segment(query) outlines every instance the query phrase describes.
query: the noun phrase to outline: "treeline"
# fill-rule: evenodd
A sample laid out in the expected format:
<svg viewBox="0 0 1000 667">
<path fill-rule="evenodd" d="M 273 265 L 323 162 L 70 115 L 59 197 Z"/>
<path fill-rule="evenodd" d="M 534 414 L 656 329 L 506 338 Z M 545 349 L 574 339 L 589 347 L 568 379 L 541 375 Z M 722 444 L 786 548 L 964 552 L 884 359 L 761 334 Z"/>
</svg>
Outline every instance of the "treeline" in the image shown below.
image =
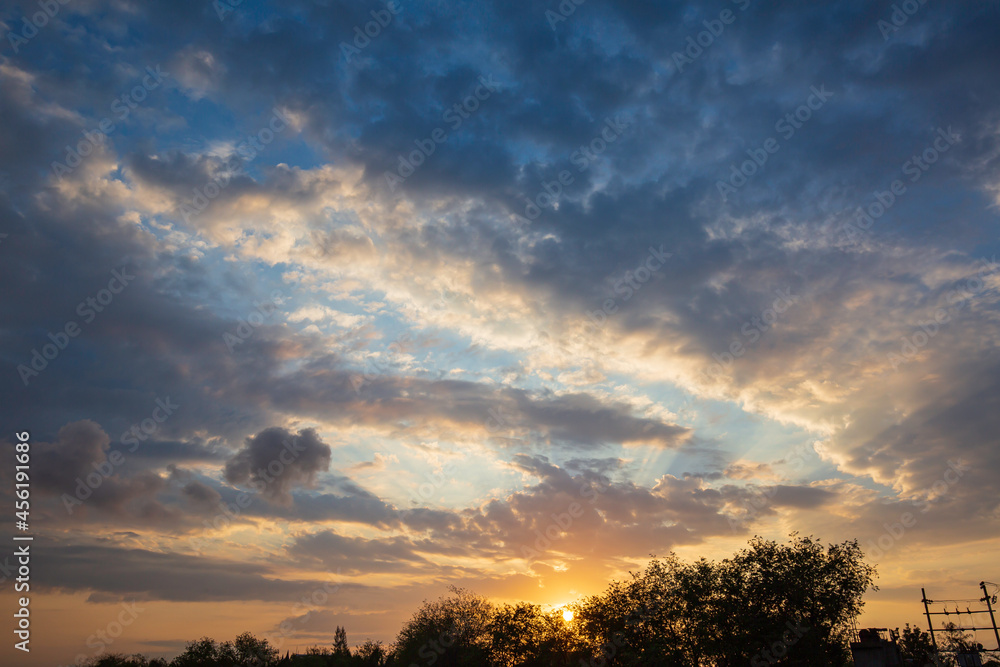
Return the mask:
<svg viewBox="0 0 1000 667">
<path fill-rule="evenodd" d="M 867 590 L 874 589 L 875 568 L 866 563 L 856 540 L 825 547 L 813 538 L 794 537 L 785 545 L 757 538 L 730 559 L 686 563 L 673 556 L 654 560 L 628 580 L 612 582 L 604 593 L 581 600 L 564 609 L 549 610 L 527 603 L 497 605 L 467 590 L 453 588 L 450 596 L 424 603 L 402 627 L 392 647 L 371 640 L 350 651 L 344 628 L 337 627 L 332 647 L 314 647 L 304 655 L 281 655 L 274 646 L 247 633 L 230 642 L 218 643 L 206 637 L 188 644 L 184 652 L 169 662 L 136 656 L 104 656 L 91 662 L 94 667 L 461 667 L 710 666 L 719 667 L 785 665 L 844 667 L 852 664 L 848 645 Z M 904 648 L 912 664 L 927 665 L 929 640 L 926 633 L 907 627 Z"/>
</svg>

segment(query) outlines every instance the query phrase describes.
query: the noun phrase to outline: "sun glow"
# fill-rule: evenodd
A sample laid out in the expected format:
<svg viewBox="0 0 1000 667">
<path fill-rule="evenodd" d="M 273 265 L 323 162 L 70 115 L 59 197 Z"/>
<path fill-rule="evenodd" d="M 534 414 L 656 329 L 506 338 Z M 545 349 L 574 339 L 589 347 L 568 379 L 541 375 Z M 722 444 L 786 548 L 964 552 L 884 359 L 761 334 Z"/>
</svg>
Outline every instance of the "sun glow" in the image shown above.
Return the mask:
<svg viewBox="0 0 1000 667">
<path fill-rule="evenodd" d="M 565 622 L 571 622 L 574 617 L 574 612 L 567 609 L 562 612 L 562 616 Z"/>
</svg>

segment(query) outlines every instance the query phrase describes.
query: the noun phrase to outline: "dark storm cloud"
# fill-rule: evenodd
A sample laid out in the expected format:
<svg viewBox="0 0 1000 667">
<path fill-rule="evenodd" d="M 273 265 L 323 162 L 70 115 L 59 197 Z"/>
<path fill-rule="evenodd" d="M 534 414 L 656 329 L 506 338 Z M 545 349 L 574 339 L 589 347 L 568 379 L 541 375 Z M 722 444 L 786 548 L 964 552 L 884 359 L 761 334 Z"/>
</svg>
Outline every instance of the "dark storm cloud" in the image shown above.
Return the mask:
<svg viewBox="0 0 1000 667">
<path fill-rule="evenodd" d="M 319 437 L 314 429 L 303 429 L 296 434 L 279 427 L 271 427 L 247 439 L 245 446 L 226 463 L 225 474 L 227 480 L 234 484 L 249 484 L 273 501 L 287 505 L 291 503 L 291 489 L 300 486 L 310 487 L 315 483 L 317 473 L 328 471 L 330 462 L 330 449 Z"/>
<path fill-rule="evenodd" d="M 358 492 L 341 494 L 314 494 L 297 496 L 295 500 L 295 510 L 287 513 L 286 517 L 310 521 L 325 521 L 334 520 L 364 523 L 379 526 L 394 525 L 397 521 L 396 513 L 389 504 L 367 491 L 359 490 Z M 279 509 L 265 511 L 264 516 L 283 517 Z"/>
<path fill-rule="evenodd" d="M 76 485 L 78 477 L 85 477 L 96 470 L 96 464 L 104 463 L 109 446 L 109 437 L 94 421 L 85 420 L 66 425 L 58 431 L 56 440 L 50 443 L 39 442 L 36 446 L 37 459 L 36 480 L 42 490 L 58 493 L 69 491 Z"/>
<path fill-rule="evenodd" d="M 689 436 L 689 430 L 685 427 L 635 415 L 632 407 L 624 403 L 604 402 L 584 393 L 562 395 L 536 394 L 518 389 L 498 389 L 472 382 L 381 376 L 371 382 L 359 400 L 342 372 L 317 366 L 308 376 L 282 379 L 269 398 L 278 407 L 309 412 L 322 409 L 327 419 L 349 419 L 352 423 L 375 427 L 444 421 L 456 422 L 467 428 L 498 434 L 530 435 L 570 445 L 590 447 L 608 443 L 651 443 L 666 447 L 677 446 Z"/>
<path fill-rule="evenodd" d="M 376 495 L 345 478 L 327 477 L 323 480 L 327 487 L 336 487 L 336 492 L 319 493 L 315 492 L 290 492 L 291 504 L 268 502 L 251 504 L 245 511 L 246 517 L 283 520 L 287 521 L 324 522 L 336 521 L 368 525 L 384 529 L 399 527 L 400 513 L 390 504 Z M 231 488 L 219 488 L 223 502 L 235 504 L 240 494 Z"/>
<path fill-rule="evenodd" d="M 781 507 L 810 508 L 809 509 L 821 507 L 836 500 L 837 494 L 826 489 L 803 486 L 797 486 L 778 485 L 773 488 L 773 495 L 770 501 L 773 505 Z"/>
<path fill-rule="evenodd" d="M 848 433 L 852 447 L 849 451 L 859 466 L 872 468 L 886 478 L 898 477 L 906 480 L 908 486 L 918 498 L 932 498 L 938 494 L 934 487 L 956 463 L 964 467 L 961 488 L 983 488 L 996 482 L 991 472 L 1000 462 L 1000 451 L 996 446 L 996 435 L 1000 426 L 1000 365 L 992 353 L 975 360 L 968 360 L 952 369 L 953 375 L 928 382 L 923 394 L 932 397 L 924 408 L 893 425 L 877 431 L 871 440 L 861 440 L 856 433 Z M 965 497 L 968 515 L 988 516 L 995 511 L 996 502 L 979 494 L 963 494 L 960 489 L 950 488 L 950 493 Z"/>
<path fill-rule="evenodd" d="M 292 556 L 316 567 L 332 571 L 337 570 L 348 576 L 364 572 L 402 571 L 430 566 L 431 564 L 415 552 L 415 546 L 407 538 L 394 538 L 375 540 L 346 537 L 329 531 L 321 533 L 315 533 L 298 539 L 289 551 Z"/>
<path fill-rule="evenodd" d="M 195 505 L 214 509 L 221 499 L 221 495 L 214 489 L 209 486 L 198 481 L 194 480 L 185 485 L 182 489 L 183 496 Z"/>
<path fill-rule="evenodd" d="M 108 436 L 94 421 L 85 420 L 64 425 L 53 442 L 33 441 L 33 478 L 40 496 L 48 498 L 48 502 L 36 503 L 35 511 L 46 517 L 46 524 L 57 525 L 84 519 L 91 509 L 122 518 L 129 517 L 139 525 L 146 522 L 167 528 L 178 525 L 183 518 L 176 509 L 164 505 L 156 499 L 156 495 L 167 488 L 167 480 L 152 470 L 133 466 L 132 475 L 121 475 L 128 458 L 120 452 L 111 464 Z M 13 449 L 8 443 L 3 450 Z"/>
<path fill-rule="evenodd" d="M 636 442 L 653 442 L 665 446 L 675 446 L 689 433 L 689 429 L 675 425 L 662 423 L 657 420 L 637 418 L 629 414 L 631 410 L 626 405 L 607 405 L 586 394 L 574 394 L 538 401 L 532 401 L 522 394 L 517 394 L 518 414 L 523 415 L 529 422 L 547 426 L 553 438 L 574 443 L 612 442 L 625 444 Z"/>
<path fill-rule="evenodd" d="M 87 420 L 64 425 L 54 442 L 33 441 L 33 470 L 39 496 L 34 509 L 51 528 L 86 525 L 105 525 L 111 517 L 117 524 L 178 534 L 203 531 L 206 520 L 224 513 L 222 507 L 239 508 L 242 523 L 262 518 L 304 521 L 342 521 L 384 527 L 400 525 L 397 510 L 345 477 L 327 482 L 340 493 L 297 495 L 292 507 L 292 492 L 298 487 L 307 485 L 317 472 L 324 471 L 329 464 L 329 449 L 311 433 L 292 434 L 276 428 L 267 429 L 248 441 L 247 447 L 230 458 L 226 471 L 237 480 L 260 486 L 263 497 L 271 501 L 246 504 L 238 490 L 169 463 L 165 475 L 157 472 L 160 465 L 177 457 L 141 458 L 125 449 L 109 449 L 107 435 L 95 422 Z M 274 477 L 266 469 L 272 460 L 282 461 L 282 451 L 290 452 L 284 458 L 293 461 Z M 247 467 L 258 463 L 272 482 L 247 472 Z M 147 447 L 168 449 L 169 443 L 149 442 Z M 201 463 L 205 457 L 185 457 L 187 463 Z M 3 449 L 12 453 L 12 444 L 4 443 Z"/>
<path fill-rule="evenodd" d="M 321 580 L 293 581 L 281 579 L 273 568 L 263 565 L 253 565 L 235 561 L 121 548 L 109 545 L 77 545 L 62 543 L 50 544 L 45 553 L 38 555 L 38 583 L 41 587 L 69 592 L 93 591 L 124 599 L 184 601 L 215 601 L 244 600 L 287 601 L 297 599 L 328 583 Z M 341 584 L 356 587 L 358 584 Z"/>
<path fill-rule="evenodd" d="M 156 399 L 170 399 L 181 406 L 168 420 L 158 425 L 157 437 L 185 431 L 205 422 L 215 403 L 203 400 L 202 390 L 183 378 L 189 373 L 223 376 L 240 368 L 267 366 L 269 355 L 229 355 L 222 337 L 233 325 L 183 303 L 179 294 L 206 294 L 208 277 L 205 267 L 193 258 L 172 253 L 166 249 L 155 252 L 147 245 L 151 240 L 135 228 L 112 220 L 117 211 L 102 211 L 99 201 L 84 201 L 57 211 L 62 220 L 53 219 L 53 212 L 35 217 L 33 231 L 12 235 L 5 245 L 11 255 L 0 270 L 8 281 L 21 276 L 23 288 L 0 305 L 4 351 L 0 385 L 12 408 L 37 425 L 36 436 L 48 439 L 65 422 L 92 417 L 116 436 L 148 417 L 156 407 Z M 15 367 L 30 364 L 33 350 L 51 342 L 47 334 L 61 333 L 68 322 L 74 322 L 82 331 L 25 387 Z M 99 313 L 79 312 L 78 305 L 107 286 L 112 271 L 123 269 L 136 277 Z M 249 348 L 272 345 L 259 336 L 244 345 Z M 177 356 L 166 357 L 161 352 L 172 348 Z M 244 292 L 248 309 L 254 297 Z M 59 401 L 43 398 L 51 392 Z M 119 385 L 117 380 L 124 377 L 129 382 Z"/>
</svg>

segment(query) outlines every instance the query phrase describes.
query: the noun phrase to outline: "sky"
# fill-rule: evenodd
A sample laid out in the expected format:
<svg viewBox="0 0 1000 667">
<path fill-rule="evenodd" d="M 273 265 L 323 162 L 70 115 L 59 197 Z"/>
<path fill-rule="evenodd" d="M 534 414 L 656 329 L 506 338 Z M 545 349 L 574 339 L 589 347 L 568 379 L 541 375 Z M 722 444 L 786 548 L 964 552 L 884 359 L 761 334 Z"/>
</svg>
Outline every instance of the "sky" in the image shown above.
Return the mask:
<svg viewBox="0 0 1000 667">
<path fill-rule="evenodd" d="M 1000 192 L 1000 8 L 995 1 L 806 3 L 728 0 L 700 3 L 585 0 L 445 2 L 51 0 L 0 4 L 0 426 L 4 616 L 14 613 L 15 458 L 20 432 L 30 441 L 30 655 L 14 650 L 9 628 L 2 651 L 7 664 L 64 665 L 108 651 L 173 656 L 202 634 L 224 640 L 248 630 L 288 650 L 332 642 L 335 625 L 346 626 L 350 643 L 391 638 L 420 603 L 462 586 L 495 599 L 558 606 L 596 592 L 658 555 L 722 559 L 758 535 L 781 541 L 794 531 L 832 544 L 857 538 L 880 573 L 860 624 L 890 628 L 921 621 L 920 588 L 932 598 L 978 598 L 980 580 L 1000 581 L 995 555 L 1000 544 L 1000 267 L 997 263 Z"/>
</svg>

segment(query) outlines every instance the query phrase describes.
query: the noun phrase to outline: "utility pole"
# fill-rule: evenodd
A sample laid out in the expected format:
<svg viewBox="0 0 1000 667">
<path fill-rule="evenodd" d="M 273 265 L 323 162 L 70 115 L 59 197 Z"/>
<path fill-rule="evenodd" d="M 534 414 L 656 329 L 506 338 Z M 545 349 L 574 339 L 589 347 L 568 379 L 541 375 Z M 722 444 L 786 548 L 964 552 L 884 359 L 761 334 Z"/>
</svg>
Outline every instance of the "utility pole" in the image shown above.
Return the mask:
<svg viewBox="0 0 1000 667">
<path fill-rule="evenodd" d="M 922 588 L 922 601 L 925 608 L 925 613 L 927 617 L 931 637 L 933 646 L 935 651 L 937 651 L 937 646 L 936 639 L 931 619 L 931 616 L 928 605 L 928 600 L 926 597 L 926 593 L 924 588 Z"/>
<path fill-rule="evenodd" d="M 991 597 L 986 588 L 985 581 L 981 581 L 980 586 L 984 595 L 983 601 L 985 602 L 990 616 L 992 625 L 997 642 L 998 650 L 1000 650 L 1000 632 L 997 627 L 991 603 Z"/>
</svg>

